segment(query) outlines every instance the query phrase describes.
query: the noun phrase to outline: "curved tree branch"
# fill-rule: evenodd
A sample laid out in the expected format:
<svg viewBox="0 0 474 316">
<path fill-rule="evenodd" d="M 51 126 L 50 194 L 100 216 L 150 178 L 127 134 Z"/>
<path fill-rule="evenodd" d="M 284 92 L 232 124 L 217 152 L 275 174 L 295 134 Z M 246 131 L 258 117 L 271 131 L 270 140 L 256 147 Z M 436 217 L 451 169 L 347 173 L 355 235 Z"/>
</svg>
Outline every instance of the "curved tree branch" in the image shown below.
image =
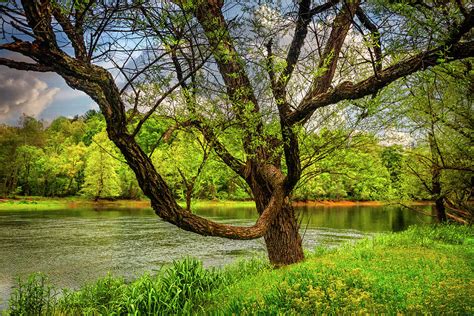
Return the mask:
<svg viewBox="0 0 474 316">
<path fill-rule="evenodd" d="M 36 64 L 24 62 L 16 61 L 5 58 L 0 58 L 0 65 L 3 65 L 13 69 L 29 71 L 44 72 L 53 72 L 54 68 L 53 67 L 45 66 L 40 64 Z"/>
<path fill-rule="evenodd" d="M 332 1 L 310 10 L 311 1 L 302 1 L 300 4 L 294 38 L 292 42 L 286 59 L 287 64 L 283 72 L 278 79 L 273 89 L 279 112 L 282 137 L 286 163 L 288 172 L 285 181 L 285 188 L 288 193 L 294 188 L 300 178 L 302 172 L 298 139 L 294 128 L 288 119 L 291 112 L 290 107 L 286 99 L 286 86 L 290 78 L 296 64 L 307 33 L 307 27 L 313 15 L 328 9 L 338 3 L 338 1 Z M 344 7 L 334 20 L 331 33 L 319 66 L 320 69 L 327 66 L 326 60 L 329 59 L 329 66 L 322 76 L 313 83 L 320 92 L 326 89 L 322 84 L 331 82 L 337 63 L 339 53 L 350 26 L 355 9 L 358 5 L 359 1 L 354 1 Z M 267 48 L 271 53 L 271 46 Z"/>
<path fill-rule="evenodd" d="M 420 53 L 383 70 L 379 74 L 378 79 L 375 75 L 356 84 L 348 82 L 343 82 L 334 89 L 324 93 L 307 95 L 302 101 L 297 109 L 289 115 L 288 121 L 293 124 L 309 119 L 316 109 L 331 105 L 343 100 L 355 100 L 374 93 L 396 80 L 416 72 L 444 62 L 442 56 L 453 60 L 471 57 L 474 56 L 474 42 L 469 42 L 465 43 L 458 43 L 451 46 L 452 47 L 440 46 L 427 52 Z"/>
<path fill-rule="evenodd" d="M 241 125 L 252 124 L 256 128 L 253 130 L 248 130 L 244 137 L 244 149 L 249 156 L 255 156 L 255 149 L 252 143 L 261 137 L 263 129 L 263 123 L 259 111 L 259 105 L 249 78 L 246 72 L 242 58 L 235 48 L 234 42 L 229 32 L 228 25 L 222 12 L 223 1 L 206 0 L 194 5 L 189 9 L 197 19 L 202 27 L 209 43 L 214 49 L 213 54 L 220 73 L 225 84 L 228 96 L 232 104 L 237 119 Z M 180 6 L 180 1 L 173 1 Z"/>
<path fill-rule="evenodd" d="M 318 66 L 318 72 L 314 79 L 308 95 L 315 95 L 326 92 L 329 88 L 333 79 L 339 58 L 340 51 L 350 28 L 356 11 L 359 6 L 360 0 L 351 1 L 345 2 L 343 7 L 333 21 L 330 35 L 325 47 Z"/>
<path fill-rule="evenodd" d="M 255 225 L 248 227 L 238 227 L 214 222 L 186 211 L 179 207 L 169 187 L 163 178 L 156 170 L 151 160 L 140 147 L 134 137 L 127 129 L 127 119 L 125 111 L 125 104 L 112 74 L 102 67 L 90 63 L 89 59 L 72 58 L 64 52 L 59 49 L 52 33 L 42 33 L 51 31 L 50 25 L 51 21 L 49 2 L 31 2 L 24 1 L 25 13 L 31 27 L 35 28 L 37 24 L 41 26 L 33 31 L 37 37 L 33 43 L 18 41 L 1 47 L 22 53 L 33 58 L 42 68 L 33 64 L 2 60 L 4 65 L 20 68 L 50 69 L 62 76 L 70 87 L 85 92 L 98 104 L 106 120 L 108 136 L 119 149 L 134 172 L 142 190 L 149 197 L 157 215 L 166 221 L 177 226 L 182 229 L 190 231 L 206 236 L 215 236 L 233 239 L 252 239 L 262 237 L 274 222 L 287 201 L 283 186 L 283 180 L 281 174 L 273 165 L 263 165 L 259 175 L 271 189 L 268 198 Z M 249 87 L 249 82 L 239 82 L 239 87 Z M 208 138 L 217 138 L 212 134 L 212 130 L 207 130 Z M 218 151 L 220 146 L 214 142 L 214 148 Z M 235 168 L 244 168 L 240 162 Z M 248 98 L 253 98 L 251 93 Z M 258 110 L 256 102 L 254 106 Z M 30 51 L 25 50 L 30 47 Z"/>
<path fill-rule="evenodd" d="M 51 4 L 49 0 L 41 0 L 37 1 L 21 0 L 22 6 L 25 11 L 25 15 L 27 19 L 28 24 L 33 32 L 36 38 L 41 41 L 44 45 L 49 47 L 53 49 L 58 49 L 56 37 L 51 24 L 52 20 L 52 8 Z"/>
<path fill-rule="evenodd" d="M 56 3 L 53 9 L 52 8 L 52 13 L 55 18 L 61 26 L 64 32 L 70 41 L 73 47 L 76 58 L 83 60 L 87 59 L 87 54 L 85 45 L 84 41 L 83 32 L 81 28 L 76 28 L 71 22 L 68 17 L 63 14 L 60 6 Z"/>
<path fill-rule="evenodd" d="M 205 236 L 223 237 L 224 238 L 241 240 L 254 239 L 264 236 L 270 225 L 280 212 L 284 201 L 284 195 L 283 191 L 275 191 L 268 204 L 254 225 L 249 227 L 228 225 L 214 222 L 189 212 L 182 210 L 178 211 L 175 215 L 170 217 L 166 216 L 166 218 L 158 211 L 155 213 L 159 216 L 182 229 L 196 233 Z"/>
<path fill-rule="evenodd" d="M 298 17 L 296 24 L 293 38 L 286 59 L 286 66 L 282 73 L 278 79 L 278 85 L 280 89 L 284 89 L 290 79 L 300 55 L 301 49 L 304 43 L 308 30 L 308 26 L 313 16 L 329 9 L 337 4 L 341 0 L 331 0 L 324 4 L 317 6 L 312 9 L 310 8 L 311 2 L 310 0 L 301 0 L 299 6 Z"/>
</svg>

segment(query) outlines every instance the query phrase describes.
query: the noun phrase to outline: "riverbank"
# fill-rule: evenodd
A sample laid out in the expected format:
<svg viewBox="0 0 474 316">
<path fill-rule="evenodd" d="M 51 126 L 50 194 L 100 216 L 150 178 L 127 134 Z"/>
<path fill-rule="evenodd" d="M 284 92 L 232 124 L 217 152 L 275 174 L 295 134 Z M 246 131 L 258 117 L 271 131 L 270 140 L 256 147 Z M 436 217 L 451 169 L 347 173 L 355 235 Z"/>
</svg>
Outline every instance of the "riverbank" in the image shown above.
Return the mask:
<svg viewBox="0 0 474 316">
<path fill-rule="evenodd" d="M 151 208 L 150 201 L 146 199 L 140 200 L 102 200 L 94 201 L 89 199 L 78 197 L 55 198 L 35 197 L 21 197 L 17 198 L 0 199 L 0 211 L 8 211 L 39 210 L 59 210 L 66 209 L 89 208 L 101 209 L 114 208 L 127 208 L 142 209 Z M 192 206 L 197 208 L 218 206 L 233 207 L 254 207 L 255 205 L 253 201 L 215 201 L 197 200 L 193 202 Z M 180 202 L 180 206 L 185 206 L 185 202 Z"/>
<path fill-rule="evenodd" d="M 35 276 L 20 284 L 10 301 L 10 311 L 19 314 L 164 314 L 172 313 L 185 314 L 310 314 L 373 313 L 377 314 L 418 313 L 472 314 L 474 309 L 474 231 L 472 227 L 452 226 L 424 227 L 411 227 L 406 232 L 381 235 L 335 249 L 320 248 L 307 255 L 305 262 L 274 270 L 262 259 L 249 260 L 234 264 L 223 269 L 204 269 L 199 261 L 192 259 L 185 259 L 163 269 L 155 277 L 146 274 L 130 284 L 121 279 L 110 276 L 83 287 L 77 291 L 58 292 L 46 285 L 44 276 Z"/>
<path fill-rule="evenodd" d="M 0 211 L 47 210 L 75 209 L 78 208 L 135 208 L 151 208 L 150 201 L 146 199 L 140 200 L 103 200 L 95 201 L 79 197 L 54 198 L 36 197 L 17 197 L 19 198 L 0 199 Z M 323 200 L 319 201 L 294 201 L 293 206 L 310 206 L 333 207 L 372 206 L 383 206 L 391 202 L 373 201 L 330 201 Z M 254 201 L 205 200 L 197 200 L 192 203 L 192 208 L 200 208 L 221 206 L 228 207 L 247 207 L 251 208 L 255 207 Z M 410 205 L 427 205 L 431 202 L 411 202 Z M 184 202 L 180 202 L 181 207 L 185 205 Z"/>
</svg>

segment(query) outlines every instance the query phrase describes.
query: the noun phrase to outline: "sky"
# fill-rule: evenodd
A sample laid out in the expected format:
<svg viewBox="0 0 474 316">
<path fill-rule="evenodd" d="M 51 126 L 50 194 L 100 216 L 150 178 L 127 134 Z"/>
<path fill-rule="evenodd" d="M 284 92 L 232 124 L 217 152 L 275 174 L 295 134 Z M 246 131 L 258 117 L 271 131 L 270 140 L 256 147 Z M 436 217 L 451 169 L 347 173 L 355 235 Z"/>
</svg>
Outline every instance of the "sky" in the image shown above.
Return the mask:
<svg viewBox="0 0 474 316">
<path fill-rule="evenodd" d="M 72 117 L 76 115 L 80 115 L 91 109 L 99 109 L 93 100 L 84 93 L 70 88 L 60 76 L 54 73 L 48 73 L 28 72 L 11 69 L 4 66 L 0 66 L 0 124 L 14 125 L 18 123 L 20 117 L 24 114 L 43 120 L 47 123 L 60 116 Z M 278 13 L 265 6 L 261 6 L 258 10 L 258 14 L 263 21 L 266 27 L 271 29 L 274 23 L 278 23 Z M 0 57 L 11 58 L 17 60 L 27 61 L 32 62 L 28 58 L 12 53 L 0 51 Z M 237 8 L 231 8 L 229 12 L 233 12 Z"/>
<path fill-rule="evenodd" d="M 70 88 L 60 76 L 54 73 L 44 73 L 20 71 L 3 66 L 0 66 L 0 124 L 16 125 L 23 114 L 43 120 L 47 124 L 59 116 L 73 117 L 76 115 L 80 115 L 91 109 L 98 109 L 97 104 L 88 96 L 84 93 Z M 32 62 L 30 59 L 21 55 L 5 51 L 0 51 L 0 57 L 13 59 L 21 61 Z M 227 14 L 235 15 L 239 7 L 229 8 Z M 30 40 L 27 35 L 24 40 Z M 4 39 L 0 39 L 0 43 L 4 41 Z M 56 34 L 58 37 L 62 34 Z"/>
<path fill-rule="evenodd" d="M 80 115 L 91 109 L 97 109 L 98 107 L 93 100 L 84 93 L 70 88 L 60 76 L 54 73 L 43 73 L 28 71 L 22 71 L 9 68 L 5 66 L 0 66 L 0 124 L 17 125 L 20 117 L 24 114 L 43 120 L 47 124 L 59 116 L 73 117 L 76 115 Z M 4 50 L 0 50 L 0 57 L 19 61 L 32 62 L 32 60 L 22 55 Z M 19 33 L 11 30 L 11 26 L 4 22 L 1 29 L 7 34 L 12 34 L 21 39 L 30 41 L 32 39 Z M 0 43 L 11 42 L 12 38 L 7 38 L 1 37 Z M 2 19 L 7 22 L 9 20 L 4 15 Z"/>
<path fill-rule="evenodd" d="M 98 107 L 94 101 L 83 92 L 70 88 L 60 76 L 54 73 L 44 73 L 20 71 L 3 66 L 0 66 L 0 124 L 16 125 L 20 117 L 24 114 L 43 120 L 47 123 L 60 116 L 72 117 L 76 115 L 80 115 L 91 109 L 97 109 Z"/>
</svg>

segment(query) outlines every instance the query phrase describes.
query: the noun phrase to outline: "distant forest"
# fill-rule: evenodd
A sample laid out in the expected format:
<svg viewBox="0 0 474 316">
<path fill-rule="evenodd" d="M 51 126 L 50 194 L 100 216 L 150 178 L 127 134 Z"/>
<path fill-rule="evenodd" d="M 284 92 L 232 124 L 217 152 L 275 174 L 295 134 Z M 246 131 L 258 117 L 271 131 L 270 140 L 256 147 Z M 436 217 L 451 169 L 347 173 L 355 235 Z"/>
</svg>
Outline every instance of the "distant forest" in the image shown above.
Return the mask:
<svg viewBox="0 0 474 316">
<path fill-rule="evenodd" d="M 92 199 L 107 198 L 135 199 L 144 197 L 132 172 L 116 147 L 107 137 L 104 119 L 99 112 L 93 110 L 72 119 L 59 117 L 46 126 L 44 122 L 24 115 L 17 126 L 0 125 L 0 196 L 43 196 L 47 197 L 84 196 Z M 383 145 L 373 133 L 348 131 L 343 129 L 323 129 L 305 136 L 303 143 L 311 152 L 302 180 L 292 195 L 294 200 L 411 200 L 430 199 L 431 195 L 426 186 L 430 183 L 432 167 L 424 162 L 429 150 L 423 144 L 410 148 L 405 148 L 400 145 Z M 199 135 L 182 131 L 175 127 L 173 121 L 159 116 L 149 119 L 138 136 L 138 141 L 147 154 L 151 156 L 155 166 L 170 184 L 176 197 L 183 200 L 187 198 L 245 200 L 252 198 L 244 182 L 219 160 Z M 470 186 L 470 179 L 463 179 L 464 172 L 455 170 L 443 179 L 452 191 L 463 192 Z M 231 132 L 220 137 L 228 138 L 227 142 L 232 143 L 233 136 Z M 236 157 L 245 154 L 235 152 Z"/>
</svg>

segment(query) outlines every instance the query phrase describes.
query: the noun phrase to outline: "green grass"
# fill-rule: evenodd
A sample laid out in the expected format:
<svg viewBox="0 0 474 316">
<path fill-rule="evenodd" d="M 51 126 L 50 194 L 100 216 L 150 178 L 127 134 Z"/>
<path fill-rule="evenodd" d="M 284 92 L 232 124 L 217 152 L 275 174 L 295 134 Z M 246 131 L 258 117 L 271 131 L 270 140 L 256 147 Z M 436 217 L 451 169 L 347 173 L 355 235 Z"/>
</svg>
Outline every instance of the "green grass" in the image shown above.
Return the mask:
<svg viewBox="0 0 474 316">
<path fill-rule="evenodd" d="M 192 258 L 186 258 L 180 261 L 175 261 L 171 266 L 163 268 L 158 274 L 153 276 L 145 274 L 138 279 L 129 283 L 119 277 L 108 276 L 98 280 L 94 283 L 84 285 L 81 289 L 74 291 L 65 290 L 61 291 L 56 290 L 49 284 L 46 276 L 42 274 L 33 274 L 26 280 L 19 280 L 9 300 L 9 309 L 6 313 L 12 315 L 62 315 L 66 314 L 101 315 L 119 314 L 148 315 L 188 314 L 204 311 L 203 307 L 209 305 L 212 296 L 226 286 L 248 276 L 270 267 L 263 259 L 257 259 L 242 261 L 224 269 L 204 269 L 201 262 Z"/>
<path fill-rule="evenodd" d="M 398 313 L 421 314 L 429 313 L 474 314 L 474 231 L 472 227 L 450 226 L 414 227 L 402 233 L 386 234 L 359 242 L 355 245 L 349 244 L 334 250 L 319 248 L 309 255 L 305 262 L 274 270 L 263 260 L 246 260 L 221 269 L 204 269 L 199 261 L 187 258 L 163 269 L 156 276 L 144 275 L 130 284 L 119 278 L 109 276 L 75 291 L 58 292 L 49 286 L 43 275 L 37 275 L 19 283 L 10 300 L 10 313 L 15 315 L 44 314 L 84 314 L 88 315 L 109 314 L 132 314 L 136 315 L 157 314 L 258 314 L 263 315 L 282 314 L 348 314 L 359 313 L 394 314 Z"/>
<path fill-rule="evenodd" d="M 146 199 L 138 201 L 132 200 L 115 200 L 111 201 L 107 200 L 101 200 L 97 202 L 81 197 L 48 198 L 42 197 L 21 197 L 13 199 L 0 199 L 0 211 L 26 211 L 37 210 L 41 211 L 58 210 L 81 207 L 85 208 L 90 207 L 119 208 L 123 207 L 128 208 L 150 208 L 149 202 Z M 218 201 L 196 200 L 192 204 L 192 208 L 194 209 L 220 206 L 230 208 L 255 207 L 255 203 L 252 201 Z M 178 203 L 183 207 L 185 206 L 185 202 Z"/>
<path fill-rule="evenodd" d="M 8 200 L 0 201 L 0 211 L 19 211 L 42 210 L 46 211 L 50 210 L 57 210 L 67 208 L 68 200 L 62 200 L 56 199 L 52 200 L 28 199 L 21 199 L 19 200 Z"/>
<path fill-rule="evenodd" d="M 451 226 L 436 227 L 413 227 L 403 233 L 382 235 L 372 239 L 367 239 L 358 243 L 354 246 L 348 245 L 333 251 L 320 249 L 314 253 L 303 263 L 276 270 L 266 271 L 245 279 L 229 287 L 214 299 L 217 303 L 226 300 L 226 304 L 212 305 L 207 309 L 226 314 L 311 314 L 385 313 L 389 314 L 404 313 L 453 313 L 474 314 L 474 237 L 472 228 Z"/>
<path fill-rule="evenodd" d="M 203 208 L 221 206 L 228 208 L 233 208 L 231 207 L 240 208 L 250 207 L 255 208 L 255 202 L 253 201 L 242 201 L 222 200 L 193 200 L 192 205 L 191 203 L 191 208 Z M 178 204 L 183 207 L 185 206 L 185 202 L 180 201 Z"/>
</svg>

